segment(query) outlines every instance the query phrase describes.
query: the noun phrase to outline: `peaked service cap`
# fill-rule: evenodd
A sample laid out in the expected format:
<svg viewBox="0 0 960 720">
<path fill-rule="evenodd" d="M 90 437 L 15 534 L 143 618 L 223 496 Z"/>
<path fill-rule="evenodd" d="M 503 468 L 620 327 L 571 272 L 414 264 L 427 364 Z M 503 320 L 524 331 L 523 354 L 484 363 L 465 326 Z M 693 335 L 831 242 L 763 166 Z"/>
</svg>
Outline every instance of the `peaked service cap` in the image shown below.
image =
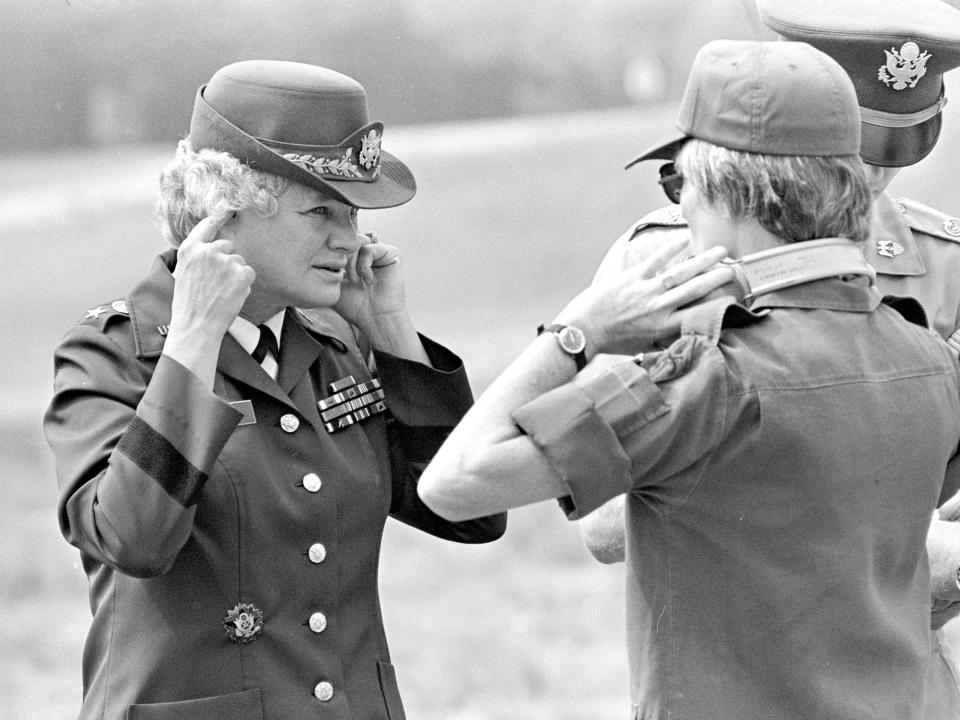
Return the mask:
<svg viewBox="0 0 960 720">
<path fill-rule="evenodd" d="M 258 60 L 238 62 L 220 69 L 197 91 L 188 139 L 194 151 L 206 148 L 229 153 L 251 168 L 279 175 L 360 208 L 386 208 L 406 203 L 417 192 L 413 175 L 403 162 L 381 149 L 383 123 L 369 121 L 365 89 L 350 77 L 329 69 L 303 63 Z"/>
<path fill-rule="evenodd" d="M 836 59 L 852 78 L 860 103 L 863 121 L 861 155 L 866 162 L 880 166 L 906 166 L 916 163 L 930 153 L 938 139 L 942 122 L 941 110 L 946 101 L 943 89 L 943 74 L 960 64 L 960 10 L 940 0 L 773 0 L 757 0 L 757 9 L 764 23 L 786 39 L 808 42 Z"/>
<path fill-rule="evenodd" d="M 714 40 L 706 44 L 695 57 L 684 93 L 676 123 L 678 131 L 634 159 L 626 167 L 647 159 L 672 159 L 682 144 L 692 137 L 730 149 L 769 155 L 813 156 L 857 155 L 860 144 L 860 119 L 855 92 L 850 79 L 837 62 L 808 44 L 795 42 Z"/>
</svg>

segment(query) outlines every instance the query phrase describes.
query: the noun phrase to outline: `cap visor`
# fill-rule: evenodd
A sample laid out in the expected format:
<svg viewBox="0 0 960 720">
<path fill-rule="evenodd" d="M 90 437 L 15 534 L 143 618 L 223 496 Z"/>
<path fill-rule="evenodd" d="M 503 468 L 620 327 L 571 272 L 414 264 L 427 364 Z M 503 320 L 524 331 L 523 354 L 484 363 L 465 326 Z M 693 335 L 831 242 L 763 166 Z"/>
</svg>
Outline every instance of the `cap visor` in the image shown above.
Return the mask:
<svg viewBox="0 0 960 720">
<path fill-rule="evenodd" d="M 677 152 L 690 137 L 674 129 L 668 136 L 662 137 L 660 141 L 625 165 L 625 169 L 629 169 L 634 165 L 642 161 L 654 159 L 669 160 L 673 160 Z"/>
</svg>

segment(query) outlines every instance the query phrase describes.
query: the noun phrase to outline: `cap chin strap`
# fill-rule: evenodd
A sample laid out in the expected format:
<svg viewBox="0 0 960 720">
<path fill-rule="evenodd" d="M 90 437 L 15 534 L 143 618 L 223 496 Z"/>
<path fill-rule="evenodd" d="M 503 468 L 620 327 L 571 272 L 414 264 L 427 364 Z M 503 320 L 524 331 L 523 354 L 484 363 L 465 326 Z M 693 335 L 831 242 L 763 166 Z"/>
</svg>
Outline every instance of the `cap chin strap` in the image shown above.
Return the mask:
<svg viewBox="0 0 960 720">
<path fill-rule="evenodd" d="M 867 262 L 860 245 L 844 238 L 828 238 L 794 243 L 744 256 L 737 260 L 723 261 L 733 268 L 737 282 L 743 290 L 743 299 L 748 300 L 764 294 L 796 285 L 832 277 L 850 275 L 868 276 L 874 282 L 876 271 Z"/>
<path fill-rule="evenodd" d="M 941 93 L 939 100 L 933 105 L 917 112 L 906 114 L 885 112 L 869 108 L 860 107 L 861 118 L 863 122 L 880 127 L 897 128 L 911 127 L 922 123 L 934 117 L 941 112 L 948 99 Z"/>
</svg>

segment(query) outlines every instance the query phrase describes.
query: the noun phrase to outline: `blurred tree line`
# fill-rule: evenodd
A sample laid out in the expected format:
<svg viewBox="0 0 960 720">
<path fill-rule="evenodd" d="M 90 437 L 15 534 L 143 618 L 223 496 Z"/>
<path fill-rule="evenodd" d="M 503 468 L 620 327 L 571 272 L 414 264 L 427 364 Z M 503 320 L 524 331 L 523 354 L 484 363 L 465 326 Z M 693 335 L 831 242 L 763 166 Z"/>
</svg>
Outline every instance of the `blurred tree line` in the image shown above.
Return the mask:
<svg viewBox="0 0 960 720">
<path fill-rule="evenodd" d="M 261 58 L 294 60 L 328 66 L 355 77 L 366 86 L 372 116 L 390 125 L 587 109 L 678 98 L 693 56 L 699 46 L 713 37 L 757 37 L 761 32 L 751 0 L 489 0 L 473 2 L 437 0 L 0 0 L 0 152 L 15 153 L 107 144 L 177 140 L 187 131 L 194 92 L 218 68 L 235 60 Z"/>
</svg>

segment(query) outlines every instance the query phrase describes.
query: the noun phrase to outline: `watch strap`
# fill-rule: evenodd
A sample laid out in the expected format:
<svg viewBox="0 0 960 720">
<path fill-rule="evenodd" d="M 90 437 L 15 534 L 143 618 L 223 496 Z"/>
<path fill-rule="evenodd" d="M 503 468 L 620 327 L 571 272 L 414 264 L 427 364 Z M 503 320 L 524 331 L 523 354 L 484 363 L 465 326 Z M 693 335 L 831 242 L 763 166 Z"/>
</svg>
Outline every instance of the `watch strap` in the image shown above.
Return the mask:
<svg viewBox="0 0 960 720">
<path fill-rule="evenodd" d="M 571 356 L 574 360 L 578 372 L 586 366 L 587 362 L 584 343 L 577 352 L 572 351 L 564 345 L 561 337 L 561 333 L 568 328 L 578 333 L 582 336 L 582 331 L 571 326 L 556 324 L 546 325 L 542 324 L 538 326 L 537 331 L 538 336 L 545 332 L 549 332 L 554 335 L 561 350 Z"/>
</svg>

